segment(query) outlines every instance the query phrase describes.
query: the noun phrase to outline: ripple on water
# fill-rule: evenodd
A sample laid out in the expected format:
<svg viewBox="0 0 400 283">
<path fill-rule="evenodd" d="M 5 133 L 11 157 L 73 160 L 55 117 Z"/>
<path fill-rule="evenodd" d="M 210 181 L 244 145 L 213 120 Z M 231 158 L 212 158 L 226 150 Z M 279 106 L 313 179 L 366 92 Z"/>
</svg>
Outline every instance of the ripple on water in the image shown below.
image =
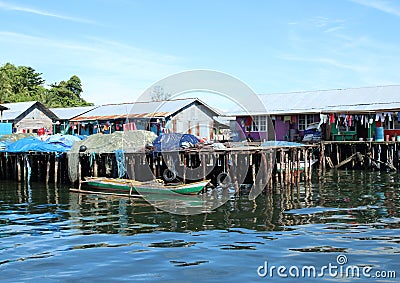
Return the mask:
<svg viewBox="0 0 400 283">
<path fill-rule="evenodd" d="M 0 280 L 6 282 L 52 282 L 75 281 L 87 282 L 96 281 L 110 282 L 119 281 L 162 281 L 171 282 L 179 280 L 188 282 L 207 281 L 254 282 L 258 279 L 257 268 L 267 260 L 272 265 L 294 266 L 335 263 L 338 254 L 345 254 L 352 264 L 390 270 L 398 270 L 398 257 L 400 253 L 400 207 L 399 176 L 390 174 L 338 172 L 328 177 L 322 188 L 315 185 L 307 189 L 307 199 L 304 187 L 300 187 L 300 194 L 283 190 L 278 194 L 260 195 L 253 203 L 246 196 L 234 198 L 210 214 L 187 216 L 178 216 L 156 210 L 143 201 L 107 197 L 96 195 L 87 196 L 69 193 L 67 189 L 37 187 L 32 190 L 32 202 L 27 202 L 15 186 L 3 186 L 0 190 Z M 332 277 L 314 281 L 331 281 Z M 370 282 L 360 278 L 358 282 Z M 390 186 L 384 182 L 390 180 Z"/>
</svg>

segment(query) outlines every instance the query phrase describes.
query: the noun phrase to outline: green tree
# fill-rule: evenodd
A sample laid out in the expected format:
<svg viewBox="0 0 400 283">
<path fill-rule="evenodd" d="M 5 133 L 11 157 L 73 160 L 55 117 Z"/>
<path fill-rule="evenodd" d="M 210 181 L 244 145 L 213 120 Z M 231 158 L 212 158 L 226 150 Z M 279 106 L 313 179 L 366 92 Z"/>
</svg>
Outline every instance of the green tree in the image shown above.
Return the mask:
<svg viewBox="0 0 400 283">
<path fill-rule="evenodd" d="M 51 84 L 50 89 L 44 88 L 45 81 L 42 77 L 41 73 L 36 72 L 33 68 L 25 66 L 16 66 L 10 63 L 7 63 L 0 67 L 0 103 L 4 103 L 28 101 L 39 101 L 48 107 L 67 107 L 93 105 L 85 101 L 81 96 L 83 90 L 81 81 L 78 76 L 74 75 L 67 81 Z"/>
<path fill-rule="evenodd" d="M 47 103 L 51 104 L 51 107 L 64 107 L 85 106 L 94 105 L 87 102 L 81 97 L 82 87 L 81 81 L 78 76 L 74 75 L 67 81 L 61 81 L 60 83 L 52 84 L 48 94 L 48 98 L 49 98 Z"/>
<path fill-rule="evenodd" d="M 41 77 L 42 73 L 37 73 L 34 69 L 30 67 L 22 66 L 17 67 L 10 63 L 6 63 L 4 66 L 0 67 L 0 102 L 4 103 L 11 102 L 15 102 L 35 100 L 42 95 L 45 90 L 43 85 L 45 81 Z"/>
</svg>

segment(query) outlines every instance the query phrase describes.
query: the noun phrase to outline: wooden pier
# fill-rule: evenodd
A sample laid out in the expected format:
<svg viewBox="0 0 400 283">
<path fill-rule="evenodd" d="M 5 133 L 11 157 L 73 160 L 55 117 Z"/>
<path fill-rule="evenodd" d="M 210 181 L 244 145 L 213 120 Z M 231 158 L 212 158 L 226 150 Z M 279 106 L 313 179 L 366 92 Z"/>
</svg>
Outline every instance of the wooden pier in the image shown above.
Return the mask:
<svg viewBox="0 0 400 283">
<path fill-rule="evenodd" d="M 67 172 L 68 165 L 65 153 L 43 152 L 10 153 L 4 152 L 0 152 L 0 180 L 15 180 L 19 182 L 26 182 L 28 181 L 50 183 L 65 183 L 69 180 Z"/>
<path fill-rule="evenodd" d="M 92 154 L 84 153 L 78 153 L 77 176 L 76 184 L 87 176 L 111 177 L 116 178 L 121 177 L 142 180 L 158 178 L 168 182 L 188 182 L 199 180 L 210 179 L 214 186 L 233 187 L 237 193 L 249 185 L 253 185 L 264 188 L 269 188 L 290 186 L 313 182 L 323 176 L 326 170 L 354 169 L 359 170 L 400 170 L 400 142 L 395 141 L 379 142 L 355 141 L 321 141 L 321 142 L 299 146 L 286 146 L 264 147 L 254 144 L 247 146 L 234 146 L 228 143 L 224 149 L 208 147 L 193 148 L 177 151 L 159 153 L 151 151 L 144 151 L 124 154 L 122 166 L 115 153 Z M 68 170 L 68 155 L 64 153 L 39 153 L 35 152 L 19 153 L 12 153 L 0 152 L 0 180 L 14 180 L 19 182 L 70 183 L 70 176 Z M 126 170 L 121 174 L 122 167 Z"/>
<path fill-rule="evenodd" d="M 351 169 L 355 169 L 390 170 L 400 170 L 400 142 L 394 141 L 377 142 L 355 141 L 322 141 L 320 147 L 321 149 L 319 169 L 322 172 L 329 168 L 332 169 L 340 169 L 344 168 Z"/>
<path fill-rule="evenodd" d="M 313 165 L 318 159 L 319 145 L 314 144 L 297 147 L 290 146 L 264 147 L 259 146 L 237 147 L 228 147 L 224 149 L 194 148 L 183 150 L 159 153 L 153 152 L 148 153 L 138 152 L 125 154 L 125 165 L 127 172 L 122 176 L 118 169 L 119 165 L 114 154 L 89 154 L 81 153 L 79 158 L 78 181 L 85 176 L 123 177 L 145 181 L 155 178 L 162 179 L 167 182 L 186 182 L 209 179 L 214 186 L 228 187 L 233 186 L 238 194 L 242 184 L 251 184 L 265 187 L 266 184 L 270 187 L 276 184 L 283 185 L 295 184 L 301 182 L 311 182 L 313 175 Z"/>
</svg>

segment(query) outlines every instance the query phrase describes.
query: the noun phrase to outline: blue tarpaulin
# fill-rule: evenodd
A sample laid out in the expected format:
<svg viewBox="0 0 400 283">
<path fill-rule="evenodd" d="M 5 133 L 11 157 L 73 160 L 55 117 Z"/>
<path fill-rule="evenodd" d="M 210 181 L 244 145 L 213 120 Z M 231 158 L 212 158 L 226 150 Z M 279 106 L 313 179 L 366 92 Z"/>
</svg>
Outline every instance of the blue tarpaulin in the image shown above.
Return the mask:
<svg viewBox="0 0 400 283">
<path fill-rule="evenodd" d="M 195 136 L 190 134 L 170 133 L 165 133 L 158 137 L 154 140 L 153 145 L 156 149 L 155 150 L 156 152 L 167 151 L 178 150 L 185 147 L 191 147 L 198 143 L 199 143 L 199 139 Z"/>
<path fill-rule="evenodd" d="M 73 144 L 77 141 L 80 141 L 87 137 L 85 136 L 67 135 L 60 135 L 56 134 L 58 135 L 53 135 L 49 137 L 46 141 L 48 143 L 54 144 L 58 144 L 67 148 L 71 148 Z"/>
<path fill-rule="evenodd" d="M 6 152 L 10 152 L 14 153 L 23 152 L 33 151 L 42 152 L 64 152 L 68 150 L 67 148 L 61 145 L 57 144 L 52 144 L 44 142 L 36 138 L 32 137 L 28 137 L 28 138 L 21 139 L 13 143 L 7 145 L 4 151 Z"/>
</svg>

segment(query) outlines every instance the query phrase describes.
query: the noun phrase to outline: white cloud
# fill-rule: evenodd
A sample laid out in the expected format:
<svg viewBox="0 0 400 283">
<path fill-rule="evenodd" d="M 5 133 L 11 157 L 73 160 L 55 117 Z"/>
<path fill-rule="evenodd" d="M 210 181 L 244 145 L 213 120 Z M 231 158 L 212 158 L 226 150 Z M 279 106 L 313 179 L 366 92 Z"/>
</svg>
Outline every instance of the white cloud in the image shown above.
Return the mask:
<svg viewBox="0 0 400 283">
<path fill-rule="evenodd" d="M 400 6 L 394 6 L 396 5 L 392 2 L 381 0 L 351 0 L 352 2 L 368 7 L 376 9 L 383 12 L 397 16 L 400 16 Z"/>
<path fill-rule="evenodd" d="M 90 20 L 74 17 L 53 13 L 42 10 L 37 9 L 28 7 L 14 5 L 1 1 L 0 2 L 0 9 L 13 11 L 17 11 L 27 13 L 34 14 L 36 15 L 49 17 L 76 22 L 84 23 L 95 24 L 95 22 Z"/>
<path fill-rule="evenodd" d="M 15 64 L 31 66 L 42 73 L 48 84 L 68 79 L 71 75 L 76 75 L 81 78 L 84 89 L 83 97 L 89 101 L 99 104 L 126 101 L 132 101 L 153 83 L 169 75 L 186 69 L 180 64 L 182 60 L 174 56 L 145 50 L 132 46 L 114 41 L 103 40 L 96 38 L 85 38 L 78 41 L 66 40 L 31 35 L 0 30 L 0 64 L 3 59 Z"/>
<path fill-rule="evenodd" d="M 291 61 L 306 62 L 316 63 L 328 65 L 339 68 L 344 69 L 348 69 L 348 70 L 360 72 L 361 71 L 367 71 L 368 69 L 369 68 L 363 65 L 342 63 L 337 59 L 326 57 L 304 57 L 288 55 L 284 55 L 280 57 L 282 59 Z"/>
<path fill-rule="evenodd" d="M 79 44 L 75 42 L 71 42 L 60 40 L 54 40 L 49 38 L 19 33 L 6 31 L 0 31 L 0 41 L 4 42 L 35 46 L 39 46 L 43 48 L 51 48 L 70 49 L 84 51 L 96 51 L 92 46 Z"/>
</svg>

